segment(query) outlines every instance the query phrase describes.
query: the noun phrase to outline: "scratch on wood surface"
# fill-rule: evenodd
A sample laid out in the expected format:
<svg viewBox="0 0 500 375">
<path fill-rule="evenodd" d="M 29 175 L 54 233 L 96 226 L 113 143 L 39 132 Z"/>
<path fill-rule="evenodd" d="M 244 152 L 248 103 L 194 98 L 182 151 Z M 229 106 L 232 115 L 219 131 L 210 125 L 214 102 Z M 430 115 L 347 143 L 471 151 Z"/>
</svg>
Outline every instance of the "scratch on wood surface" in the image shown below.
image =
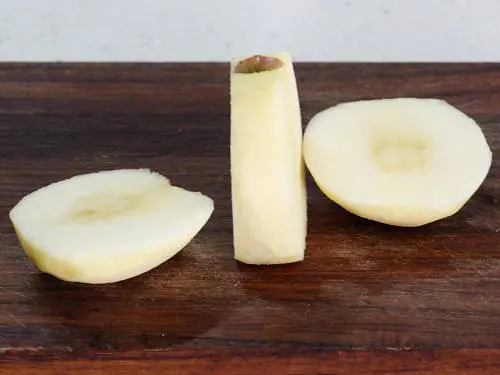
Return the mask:
<svg viewBox="0 0 500 375">
<path fill-rule="evenodd" d="M 29 353 L 27 352 L 33 353 L 45 351 L 47 349 L 46 347 L 38 346 L 15 347 L 11 346 L 3 346 L 5 347 L 0 347 L 0 354 L 5 354 L 12 353 L 10 354 L 21 353 Z M 51 350 L 57 349 L 59 351 L 69 352 L 67 353 L 73 352 L 73 348 L 69 346 L 57 346 L 59 347 L 51 348 Z"/>
<path fill-rule="evenodd" d="M 443 242 L 442 245 L 442 247 L 444 251 L 450 258 L 449 262 L 458 273 L 460 270 L 460 268 L 456 265 L 455 261 L 457 258 L 457 257 L 449 248 L 447 244 Z"/>
<path fill-rule="evenodd" d="M 483 291 L 478 291 L 476 294 L 476 295 L 482 304 L 486 305 L 490 302 L 485 298 Z"/>
<path fill-rule="evenodd" d="M 470 107 L 474 107 L 477 105 L 483 104 L 481 99 L 470 99 L 461 104 L 460 107 L 462 110 L 466 110 L 470 108 Z"/>
<path fill-rule="evenodd" d="M 18 319 L 15 315 L 8 311 L 4 309 L 5 313 L 18 325 L 23 327 L 27 327 L 26 326 L 19 318 Z"/>
<path fill-rule="evenodd" d="M 307 303 L 306 306 L 304 313 L 304 318 L 308 318 L 309 314 L 310 316 L 311 308 L 312 304 L 311 303 Z"/>
<path fill-rule="evenodd" d="M 480 226 L 475 229 L 477 229 L 477 233 L 483 237 L 488 239 L 489 235 L 485 229 L 480 227 Z"/>
<path fill-rule="evenodd" d="M 40 346 L 34 347 L 16 347 L 6 346 L 4 347 L 0 347 L 0 354 L 12 353 L 25 352 L 36 352 L 44 350 L 44 348 Z"/>
<path fill-rule="evenodd" d="M 0 290 L 7 292 L 7 293 L 16 295 L 24 298 L 29 298 L 26 295 L 20 292 L 15 291 L 2 287 L 0 287 Z"/>
</svg>

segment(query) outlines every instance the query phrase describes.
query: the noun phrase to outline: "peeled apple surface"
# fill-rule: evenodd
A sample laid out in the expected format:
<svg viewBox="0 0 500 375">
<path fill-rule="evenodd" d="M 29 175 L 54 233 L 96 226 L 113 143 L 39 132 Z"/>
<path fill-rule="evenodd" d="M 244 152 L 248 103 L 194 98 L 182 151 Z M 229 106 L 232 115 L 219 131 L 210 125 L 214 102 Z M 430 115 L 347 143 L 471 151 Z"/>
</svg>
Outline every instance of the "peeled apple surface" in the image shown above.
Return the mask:
<svg viewBox="0 0 500 375">
<path fill-rule="evenodd" d="M 291 56 L 287 53 L 277 53 L 264 56 L 252 56 L 233 59 L 230 75 L 231 117 L 231 135 L 230 140 L 234 257 L 239 261 L 250 264 L 266 265 L 296 262 L 304 259 L 307 224 L 306 192 L 302 151 L 302 132 L 300 108 L 297 88 Z"/>
<path fill-rule="evenodd" d="M 347 210 L 362 217 L 391 225 L 412 227 L 419 226 L 453 215 L 466 203 L 481 185 L 488 173 L 492 162 L 492 154 L 481 128 L 474 120 L 444 101 L 436 99 L 401 98 L 360 101 L 340 104 L 326 109 L 315 115 L 308 124 L 304 136 L 304 157 L 307 166 L 317 184 L 326 195 Z"/>
<path fill-rule="evenodd" d="M 210 218 L 214 208 L 213 200 L 200 193 L 173 186 L 166 177 L 146 169 L 122 169 L 83 174 L 53 183 L 28 194 L 13 207 L 9 215 L 22 247 L 39 269 L 63 280 L 94 284 L 116 282 L 139 275 L 157 266 L 175 255 L 189 243 Z"/>
</svg>

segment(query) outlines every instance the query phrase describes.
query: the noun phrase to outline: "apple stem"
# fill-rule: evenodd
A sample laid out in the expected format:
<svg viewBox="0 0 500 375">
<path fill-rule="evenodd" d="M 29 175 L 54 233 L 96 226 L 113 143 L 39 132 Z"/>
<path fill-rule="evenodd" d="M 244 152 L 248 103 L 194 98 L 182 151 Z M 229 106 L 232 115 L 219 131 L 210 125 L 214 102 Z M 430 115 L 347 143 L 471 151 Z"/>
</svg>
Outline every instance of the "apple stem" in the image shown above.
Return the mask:
<svg viewBox="0 0 500 375">
<path fill-rule="evenodd" d="M 235 73 L 242 73 L 246 74 L 257 73 L 261 72 L 270 71 L 281 68 L 284 64 L 282 61 L 276 58 L 267 56 L 259 55 L 255 55 L 238 62 L 234 69 Z"/>
</svg>

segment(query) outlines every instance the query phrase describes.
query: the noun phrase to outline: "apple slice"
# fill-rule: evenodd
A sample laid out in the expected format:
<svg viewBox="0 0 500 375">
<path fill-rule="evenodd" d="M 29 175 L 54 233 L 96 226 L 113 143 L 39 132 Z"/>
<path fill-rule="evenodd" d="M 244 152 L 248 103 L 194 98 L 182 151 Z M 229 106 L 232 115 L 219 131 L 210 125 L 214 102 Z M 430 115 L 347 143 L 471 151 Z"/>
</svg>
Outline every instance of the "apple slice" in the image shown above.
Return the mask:
<svg viewBox="0 0 500 375">
<path fill-rule="evenodd" d="M 304 138 L 304 155 L 306 164 L 317 184 L 326 195 L 349 211 L 365 218 L 393 225 L 413 227 L 423 225 L 453 215 L 468 201 L 485 179 L 492 162 L 492 154 L 482 131 L 475 121 L 444 101 L 435 99 L 395 98 L 345 103 L 329 108 L 315 115 L 307 126 Z"/>
<path fill-rule="evenodd" d="M 300 108 L 297 87 L 291 58 L 288 53 L 278 53 L 267 56 L 257 55 L 233 60 L 231 64 L 230 81 L 231 109 L 231 165 L 234 254 L 235 259 L 248 264 L 265 265 L 296 262 L 304 259 L 307 223 L 306 210 L 306 194 L 302 153 L 302 132 Z"/>
<path fill-rule="evenodd" d="M 190 191 L 171 185 L 168 179 L 147 169 L 122 169 L 80 175 L 51 184 L 27 195 L 10 210 L 10 217 L 22 246 L 40 270 L 63 280 L 88 283 L 111 283 L 137 276 L 155 267 L 173 256 L 191 241 L 208 220 L 214 209 L 213 200 L 199 193 Z"/>
</svg>

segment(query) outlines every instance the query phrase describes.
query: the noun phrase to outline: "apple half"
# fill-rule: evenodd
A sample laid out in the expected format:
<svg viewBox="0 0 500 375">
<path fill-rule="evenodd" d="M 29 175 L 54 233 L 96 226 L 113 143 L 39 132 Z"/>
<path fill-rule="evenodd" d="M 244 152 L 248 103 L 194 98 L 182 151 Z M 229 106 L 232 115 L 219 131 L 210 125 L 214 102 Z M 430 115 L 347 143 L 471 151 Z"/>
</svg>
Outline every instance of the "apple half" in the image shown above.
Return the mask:
<svg viewBox="0 0 500 375">
<path fill-rule="evenodd" d="M 392 98 L 388 99 L 367 100 L 340 104 L 321 111 L 308 122 L 304 136 L 304 157 L 307 166 L 317 184 L 326 195 L 349 211 L 362 217 L 388 224 L 411 227 L 423 225 L 453 215 L 471 198 L 486 177 L 492 162 L 492 153 L 481 129 L 475 121 L 443 100 L 411 98 Z"/>
<path fill-rule="evenodd" d="M 157 266 L 172 257 L 185 247 L 208 221 L 215 207 L 211 198 L 197 192 L 193 192 L 172 185 L 166 177 L 146 169 L 120 169 L 79 175 L 50 184 L 27 195 L 12 208 L 9 215 L 21 244 L 27 254 L 42 271 L 63 280 L 93 284 L 116 282 L 139 275 Z"/>
<path fill-rule="evenodd" d="M 304 259 L 307 220 L 306 193 L 302 152 L 302 135 L 301 116 L 297 86 L 291 56 L 287 53 L 276 53 L 264 56 L 256 55 L 233 59 L 231 63 L 230 83 L 231 133 L 230 139 L 232 204 L 234 247 L 234 258 L 246 264 L 267 265 L 296 262 Z"/>
</svg>

